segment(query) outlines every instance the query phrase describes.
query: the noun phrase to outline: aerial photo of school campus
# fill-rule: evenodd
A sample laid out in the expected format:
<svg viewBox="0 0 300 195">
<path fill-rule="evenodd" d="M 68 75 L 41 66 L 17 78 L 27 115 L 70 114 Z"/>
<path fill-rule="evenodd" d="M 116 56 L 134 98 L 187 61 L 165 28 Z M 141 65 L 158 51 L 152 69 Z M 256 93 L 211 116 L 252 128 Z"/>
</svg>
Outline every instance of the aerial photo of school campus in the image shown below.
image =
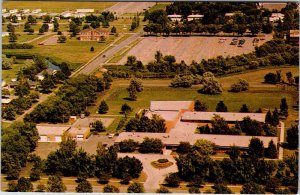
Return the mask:
<svg viewBox="0 0 300 195">
<path fill-rule="evenodd" d="M 236 2 L 136 2 L 56 1 L 6 1 L 2 2 L 2 95 L 1 148 L 1 192 L 79 192 L 112 193 L 261 194 L 298 194 L 298 133 L 299 81 L 299 3 Z"/>
</svg>

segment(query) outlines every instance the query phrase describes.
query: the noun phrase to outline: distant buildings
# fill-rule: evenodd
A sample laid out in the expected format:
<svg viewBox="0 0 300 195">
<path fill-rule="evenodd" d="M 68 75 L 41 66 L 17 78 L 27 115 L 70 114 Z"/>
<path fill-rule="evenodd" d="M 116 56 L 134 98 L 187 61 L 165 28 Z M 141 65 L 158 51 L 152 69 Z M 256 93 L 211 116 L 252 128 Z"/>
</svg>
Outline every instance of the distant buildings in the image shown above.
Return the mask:
<svg viewBox="0 0 300 195">
<path fill-rule="evenodd" d="M 8 13 L 12 14 L 16 14 L 18 11 L 18 9 L 13 9 L 8 11 L 10 12 Z"/>
<path fill-rule="evenodd" d="M 177 21 L 181 21 L 182 17 L 182 15 L 178 15 L 174 14 L 173 15 L 169 15 L 167 16 L 171 21 L 176 22 Z"/>
<path fill-rule="evenodd" d="M 203 18 L 205 16 L 200 14 L 196 14 L 194 15 L 189 15 L 187 18 L 188 21 L 197 20 L 199 20 Z"/>
<path fill-rule="evenodd" d="M 40 9 L 34 9 L 36 10 L 31 10 L 33 11 L 30 13 L 35 14 L 42 12 L 42 10 Z"/>
<path fill-rule="evenodd" d="M 77 8 L 76 13 L 93 13 L 94 11 L 94 9 L 78 9 Z"/>
<path fill-rule="evenodd" d="M 289 36 L 288 39 L 289 44 L 296 46 L 299 45 L 299 30 L 290 30 Z"/>
<path fill-rule="evenodd" d="M 109 32 L 105 30 L 99 28 L 95 29 L 91 28 L 92 29 L 87 29 L 80 31 L 79 36 L 81 41 L 98 41 L 102 38 L 100 37 L 105 37 L 105 38 L 109 36 Z"/>
<path fill-rule="evenodd" d="M 284 18 L 284 14 L 280 13 L 271 13 L 273 14 L 269 17 L 269 21 L 271 22 L 275 22 L 281 20 L 285 19 Z"/>
</svg>

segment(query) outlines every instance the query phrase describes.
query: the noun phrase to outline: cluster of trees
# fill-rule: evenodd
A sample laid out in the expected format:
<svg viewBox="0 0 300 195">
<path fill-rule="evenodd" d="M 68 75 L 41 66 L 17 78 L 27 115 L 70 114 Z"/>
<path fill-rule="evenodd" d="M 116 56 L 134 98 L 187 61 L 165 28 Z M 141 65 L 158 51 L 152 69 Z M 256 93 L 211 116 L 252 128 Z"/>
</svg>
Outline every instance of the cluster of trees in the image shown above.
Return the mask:
<svg viewBox="0 0 300 195">
<path fill-rule="evenodd" d="M 76 141 L 71 138 L 66 136 L 60 144 L 60 148 L 54 152 L 51 152 L 48 156 L 45 162 L 45 167 L 44 172 L 48 174 L 62 174 L 65 176 L 76 176 L 81 181 L 94 176 L 98 178 L 100 183 L 108 183 L 109 179 L 113 177 L 119 178 L 127 184 L 132 178 L 138 178 L 143 168 L 142 164 L 139 160 L 134 157 L 131 158 L 127 156 L 123 158 L 117 158 L 118 147 L 113 146 L 106 148 L 101 144 L 98 144 L 97 151 L 97 155 L 91 155 L 85 152 L 82 148 L 76 150 Z"/>
<path fill-rule="evenodd" d="M 143 87 L 142 82 L 140 79 L 135 78 L 131 80 L 130 83 L 129 87 L 127 89 L 129 95 L 129 99 L 133 100 L 133 101 L 137 100 L 137 93 L 141 92 L 143 91 Z"/>
<path fill-rule="evenodd" d="M 9 32 L 9 42 L 17 42 L 18 37 L 17 36 L 15 32 L 15 28 L 10 22 L 7 26 L 7 32 Z"/>
<path fill-rule="evenodd" d="M 148 20 L 150 23 L 143 28 L 146 33 L 155 34 L 162 33 L 169 36 L 172 33 L 177 35 L 181 33 L 185 34 L 188 33 L 208 33 L 214 35 L 222 31 L 226 33 L 230 33 L 242 35 L 248 30 L 254 35 L 258 34 L 259 32 L 268 33 L 272 33 L 275 26 L 268 20 L 272 13 L 266 9 L 258 9 L 256 3 L 225 3 L 217 4 L 213 2 L 175 2 L 166 7 L 166 11 L 162 10 L 155 10 L 151 12 L 145 12 L 144 21 Z M 296 5 L 290 3 L 283 12 L 285 16 L 284 20 L 279 22 L 275 29 L 281 35 L 291 29 L 298 29 L 297 20 L 299 23 L 299 13 L 296 12 Z M 167 15 L 171 15 L 175 13 L 182 15 L 182 23 L 177 22 L 173 23 L 168 19 Z M 194 12 L 198 12 L 205 16 L 200 20 L 187 21 L 187 16 L 192 14 Z M 235 12 L 234 16 L 230 18 L 225 17 L 225 13 Z"/>
<path fill-rule="evenodd" d="M 140 21 L 140 19 L 138 15 L 136 16 L 134 16 L 132 20 L 132 25 L 131 23 L 130 31 L 132 31 L 139 27 Z"/>
<path fill-rule="evenodd" d="M 119 145 L 120 152 L 133 152 L 138 149 L 140 153 L 161 153 L 164 146 L 163 145 L 162 141 L 159 139 L 154 138 L 150 138 L 146 137 L 141 144 L 131 139 L 125 140 L 120 142 Z"/>
<path fill-rule="evenodd" d="M 13 123 L 10 127 L 2 129 L 2 140 L 1 145 L 2 149 L 1 154 L 1 172 L 7 175 L 7 179 L 18 179 L 20 174 L 21 168 L 26 166 L 27 160 L 29 153 L 35 150 L 39 137 L 35 124 L 31 123 Z"/>
<path fill-rule="evenodd" d="M 238 92 L 245 91 L 249 89 L 249 85 L 248 81 L 247 81 L 244 79 L 239 79 L 239 81 L 235 83 L 232 84 L 229 91 L 234 92 Z"/>
<path fill-rule="evenodd" d="M 290 72 L 287 72 L 286 75 L 286 81 L 282 78 L 281 71 L 282 70 L 276 71 L 276 73 L 271 73 L 273 72 L 267 73 L 264 77 L 264 82 L 266 83 L 275 84 L 283 82 L 282 83 L 294 84 L 298 82 L 299 82 L 299 75 L 298 77 L 296 76 L 292 76 L 294 75 Z"/>
<path fill-rule="evenodd" d="M 9 58 L 4 54 L 2 54 L 2 69 L 5 70 L 11 69 L 11 67 L 15 62 L 16 58 L 17 57 L 13 56 Z"/>
<path fill-rule="evenodd" d="M 88 106 L 94 103 L 96 99 L 96 93 L 109 89 L 111 80 L 109 77 L 105 76 L 105 74 L 103 78 L 98 78 L 94 76 L 80 75 L 65 81 L 64 85 L 60 88 L 55 98 L 50 99 L 43 103 L 38 105 L 31 113 L 26 115 L 24 119 L 25 121 L 42 122 L 50 122 L 55 123 L 64 122 L 68 121 L 71 115 L 78 115 L 84 112 Z"/>
<path fill-rule="evenodd" d="M 200 82 L 201 80 L 202 79 L 198 77 L 196 78 L 195 78 L 191 75 L 185 75 L 181 76 L 177 75 L 172 79 L 171 83 L 171 87 L 177 88 L 180 87 L 188 88 L 192 86 L 194 84 L 199 84 L 198 81 Z"/>
<path fill-rule="evenodd" d="M 221 83 L 216 79 L 213 73 L 209 72 L 205 72 L 203 75 L 202 84 L 203 84 L 203 88 L 200 89 L 200 92 L 206 94 L 213 94 L 211 95 L 221 94 L 223 90 L 222 87 Z"/>
<path fill-rule="evenodd" d="M 136 117 L 130 119 L 126 125 L 125 130 L 128 132 L 136 131 L 137 132 L 151 132 L 164 133 L 166 130 L 166 125 L 165 120 L 158 115 L 154 115 L 156 114 L 152 115 L 151 119 L 146 116 L 141 116 L 141 117 L 137 115 Z"/>
<path fill-rule="evenodd" d="M 189 66 L 183 61 L 178 63 L 173 55 L 168 55 L 164 56 L 159 50 L 155 55 L 155 60 L 149 63 L 145 66 L 134 57 L 131 56 L 127 61 L 126 66 L 122 67 L 114 67 L 108 66 L 109 74 L 115 77 L 129 78 L 133 75 L 141 77 L 152 77 L 167 78 L 174 77 L 177 75 L 189 75 L 189 74 L 202 76 L 206 72 L 210 72 L 217 76 L 240 72 L 251 69 L 255 69 L 268 66 L 279 66 L 287 64 L 295 65 L 299 65 L 299 47 L 286 44 L 283 39 L 274 39 L 263 44 L 263 45 L 256 47 L 254 52 L 230 57 L 224 57 L 220 56 L 206 60 L 204 59 L 199 62 L 193 61 Z"/>
<path fill-rule="evenodd" d="M 17 43 L 12 43 L 8 44 L 4 44 L 2 45 L 2 49 L 32 49 L 34 46 L 30 44 L 25 43 L 21 44 Z"/>
<path fill-rule="evenodd" d="M 199 188 L 202 183 L 211 182 L 222 185 L 229 184 L 244 184 L 241 193 L 251 193 L 255 194 L 260 193 L 265 193 L 265 190 L 274 193 L 282 190 L 278 187 L 285 186 L 285 190 L 295 193 L 297 190 L 297 178 L 298 160 L 294 155 L 283 160 L 274 161 L 266 160 L 259 158 L 264 154 L 264 150 L 261 141 L 254 138 L 250 142 L 248 151 L 242 154 L 238 147 L 233 146 L 228 152 L 230 158 L 225 158 L 221 161 L 217 160 L 212 160 L 211 156 L 213 145 L 207 141 L 200 144 L 206 147 L 198 147 L 192 146 L 186 147 L 186 150 L 177 157 L 176 161 L 178 169 L 178 173 L 173 173 L 174 176 L 170 179 L 170 174 L 166 179 L 166 183 L 175 186 L 179 185 L 182 180 L 189 182 L 189 186 L 193 186 L 195 188 Z M 268 147 L 269 153 L 271 154 L 272 147 Z M 256 188 L 249 187 L 249 183 L 253 186 Z M 273 144 L 270 142 L 269 146 Z M 190 189 L 194 191 L 196 189 Z"/>
</svg>

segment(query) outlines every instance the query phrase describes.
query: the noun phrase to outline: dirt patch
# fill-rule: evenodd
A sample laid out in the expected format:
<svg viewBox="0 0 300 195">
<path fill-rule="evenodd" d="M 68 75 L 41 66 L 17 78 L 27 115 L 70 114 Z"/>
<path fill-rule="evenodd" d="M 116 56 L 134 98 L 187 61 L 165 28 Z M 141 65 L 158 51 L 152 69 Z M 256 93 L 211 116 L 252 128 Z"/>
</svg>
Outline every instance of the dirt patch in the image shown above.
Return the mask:
<svg viewBox="0 0 300 195">
<path fill-rule="evenodd" d="M 207 59 L 219 56 L 225 56 L 223 57 L 245 54 L 254 51 L 255 46 L 252 42 L 254 38 L 248 37 L 237 38 L 240 39 L 245 39 L 245 43 L 241 48 L 236 45 L 229 45 L 234 37 L 226 37 L 225 41 L 219 44 L 220 37 L 144 37 L 142 41 L 129 51 L 119 62 L 119 64 L 123 64 L 127 61 L 127 56 L 133 55 L 135 56 L 144 63 L 148 63 L 153 60 L 155 54 L 157 50 L 161 51 L 165 55 L 174 55 L 178 63 L 182 60 L 189 64 L 194 60 L 198 62 L 203 59 Z M 259 45 L 269 40 L 273 37 L 271 35 L 267 35 L 264 40 L 260 40 Z"/>
</svg>

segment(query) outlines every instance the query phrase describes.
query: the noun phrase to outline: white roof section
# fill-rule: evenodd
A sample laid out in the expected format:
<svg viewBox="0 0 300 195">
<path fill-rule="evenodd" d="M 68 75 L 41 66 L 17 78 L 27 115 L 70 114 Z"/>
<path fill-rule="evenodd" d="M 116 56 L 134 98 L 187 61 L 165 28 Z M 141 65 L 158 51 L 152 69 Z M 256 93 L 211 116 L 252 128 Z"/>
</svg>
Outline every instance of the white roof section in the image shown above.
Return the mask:
<svg viewBox="0 0 300 195">
<path fill-rule="evenodd" d="M 230 17 L 235 15 L 235 13 L 225 13 L 225 16 Z"/>
<path fill-rule="evenodd" d="M 203 18 L 205 16 L 200 14 L 196 14 L 194 15 L 189 15 L 188 18 Z"/>
<path fill-rule="evenodd" d="M 93 13 L 94 11 L 94 9 L 77 9 L 76 12 L 79 13 Z"/>
<path fill-rule="evenodd" d="M 179 115 L 179 111 L 147 111 L 145 114 L 146 117 L 151 118 L 152 118 L 153 115 L 157 115 L 164 119 L 164 120 L 168 121 L 172 121 L 176 120 Z"/>
<path fill-rule="evenodd" d="M 178 134 L 160 133 L 156 133 L 134 132 L 123 132 L 116 138 L 115 143 L 118 143 L 125 140 L 132 139 L 140 143 L 147 137 L 150 138 L 156 138 L 161 139 L 164 145 L 179 145 L 181 141 L 182 142 L 189 142 L 192 146 L 197 140 L 202 139 L 204 139 L 210 141 L 214 143 L 218 146 L 225 147 L 237 146 L 238 147 L 247 148 L 249 144 L 251 139 L 254 137 L 259 138 L 262 142 L 263 140 L 264 147 L 268 147 L 269 143 L 272 139 L 275 145 L 276 145 L 278 141 L 278 137 L 256 136 L 250 136 L 230 135 L 226 135 L 204 134 Z"/>
<path fill-rule="evenodd" d="M 196 121 L 211 121 L 214 116 L 217 115 L 218 115 L 224 118 L 225 121 L 229 121 L 233 122 L 238 121 L 242 121 L 244 118 L 249 116 L 252 120 L 256 120 L 260 122 L 265 122 L 266 113 L 242 113 L 224 112 L 184 112 L 182 115 L 181 119 L 187 121 L 187 120 Z"/>
<path fill-rule="evenodd" d="M 279 19 L 282 20 L 284 19 L 284 14 L 280 13 L 272 13 L 271 17 L 269 17 L 270 22 L 278 21 Z"/>
<path fill-rule="evenodd" d="M 4 99 L 2 97 L 2 104 L 7 104 L 11 102 L 13 100 L 11 99 L 6 99 L 8 98 Z"/>
<path fill-rule="evenodd" d="M 174 15 L 169 15 L 166 17 L 173 18 L 181 18 L 182 16 L 183 15 L 172 14 Z"/>
<path fill-rule="evenodd" d="M 46 124 L 41 124 L 36 126 L 40 136 L 43 135 L 63 135 L 63 133 L 71 128 L 71 126 L 69 125 L 62 125 Z"/>
<path fill-rule="evenodd" d="M 150 111 L 179 111 L 183 109 L 189 109 L 193 103 L 193 101 L 151 101 L 150 104 Z"/>
<path fill-rule="evenodd" d="M 78 135 L 82 135 L 86 133 L 90 128 L 88 127 L 71 127 L 69 131 L 70 134 Z"/>
</svg>

